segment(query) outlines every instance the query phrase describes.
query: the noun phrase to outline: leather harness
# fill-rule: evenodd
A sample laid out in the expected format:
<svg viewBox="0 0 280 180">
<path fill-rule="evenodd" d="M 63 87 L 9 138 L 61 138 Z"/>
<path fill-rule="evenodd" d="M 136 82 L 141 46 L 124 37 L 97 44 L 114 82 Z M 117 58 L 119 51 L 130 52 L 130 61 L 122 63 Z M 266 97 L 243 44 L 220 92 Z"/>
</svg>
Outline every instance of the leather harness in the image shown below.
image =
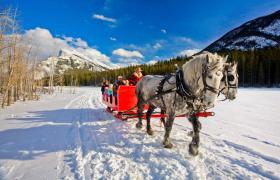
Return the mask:
<svg viewBox="0 0 280 180">
<path fill-rule="evenodd" d="M 176 89 L 176 93 L 180 95 L 184 100 L 190 100 L 186 102 L 189 103 L 191 103 L 193 106 L 193 102 L 196 100 L 202 101 L 201 100 L 201 98 L 196 96 L 191 90 L 189 86 L 184 79 L 184 75 L 182 69 L 180 68 L 179 67 L 176 71 L 175 76 L 176 78 L 176 88 L 175 90 L 171 89 L 166 91 L 163 91 L 163 87 L 166 81 L 167 82 L 173 75 L 174 77 L 174 74 L 169 74 L 165 75 L 163 79 L 160 82 L 157 88 L 156 94 L 158 99 L 159 98 L 160 98 L 163 104 L 165 110 L 166 108 L 166 106 L 163 97 L 164 94 L 167 94 L 167 91 L 172 92 L 174 92 Z M 208 90 L 216 94 L 218 94 L 220 90 L 208 85 L 206 81 L 207 72 L 204 67 L 202 74 L 202 79 L 204 87 L 204 92 L 206 92 Z"/>
</svg>

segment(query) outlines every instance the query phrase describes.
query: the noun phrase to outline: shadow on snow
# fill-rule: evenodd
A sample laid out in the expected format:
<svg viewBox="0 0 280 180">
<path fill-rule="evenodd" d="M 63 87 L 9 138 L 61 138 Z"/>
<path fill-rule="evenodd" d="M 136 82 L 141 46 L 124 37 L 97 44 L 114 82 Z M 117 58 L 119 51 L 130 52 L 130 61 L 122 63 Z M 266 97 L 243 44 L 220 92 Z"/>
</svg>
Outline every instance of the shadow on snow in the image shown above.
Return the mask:
<svg viewBox="0 0 280 180">
<path fill-rule="evenodd" d="M 5 130 L 0 132 L 0 159 L 10 159 L 27 160 L 32 159 L 38 156 L 52 152 L 64 151 L 70 149 L 72 149 L 75 145 L 75 133 L 73 133 L 75 130 L 75 124 L 80 123 L 86 123 L 95 121 L 100 120 L 101 116 L 98 115 L 105 113 L 103 109 L 61 109 L 57 110 L 41 111 L 29 112 L 30 115 L 23 117 L 18 118 L 18 117 L 7 119 L 9 122 L 16 124 L 22 124 L 21 120 L 24 123 L 30 123 L 32 127 L 26 128 L 18 128 Z"/>
</svg>

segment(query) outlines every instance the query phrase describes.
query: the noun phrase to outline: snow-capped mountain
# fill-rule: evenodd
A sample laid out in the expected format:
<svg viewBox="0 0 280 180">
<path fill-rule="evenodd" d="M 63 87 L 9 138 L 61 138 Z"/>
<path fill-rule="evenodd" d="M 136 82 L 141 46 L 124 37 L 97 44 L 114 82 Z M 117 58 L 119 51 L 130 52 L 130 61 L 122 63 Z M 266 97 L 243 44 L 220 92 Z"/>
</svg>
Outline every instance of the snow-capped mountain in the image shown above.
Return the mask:
<svg viewBox="0 0 280 180">
<path fill-rule="evenodd" d="M 272 14 L 265 16 L 249 21 L 227 33 L 219 39 L 213 43 L 208 46 L 205 50 L 213 52 L 220 51 L 236 50 L 240 50 L 244 51 L 252 49 L 257 49 L 271 47 L 275 47 L 279 46 L 280 38 L 280 10 Z"/>
<path fill-rule="evenodd" d="M 37 79 L 41 79 L 41 78 L 49 76 L 52 72 L 55 74 L 63 74 L 66 70 L 71 69 L 84 69 L 92 71 L 102 71 L 117 68 L 120 66 L 111 63 L 108 61 L 101 62 L 103 61 L 99 57 L 99 59 L 94 56 L 90 56 L 90 54 L 86 54 L 79 52 L 75 50 L 61 49 L 58 55 L 59 56 L 50 57 L 46 60 L 42 61 L 37 65 L 35 75 Z"/>
</svg>

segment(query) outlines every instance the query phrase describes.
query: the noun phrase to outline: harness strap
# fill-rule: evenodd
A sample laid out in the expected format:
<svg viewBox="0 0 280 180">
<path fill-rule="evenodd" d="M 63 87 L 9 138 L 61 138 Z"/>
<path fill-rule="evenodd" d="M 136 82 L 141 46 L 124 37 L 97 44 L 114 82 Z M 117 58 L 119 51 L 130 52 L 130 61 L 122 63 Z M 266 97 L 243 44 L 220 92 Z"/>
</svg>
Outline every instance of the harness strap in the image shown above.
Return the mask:
<svg viewBox="0 0 280 180">
<path fill-rule="evenodd" d="M 178 69 L 176 72 L 176 91 L 180 96 L 184 97 L 191 98 L 195 99 L 197 97 L 195 96 L 194 96 L 189 87 L 185 82 L 182 69 Z"/>
<path fill-rule="evenodd" d="M 204 77 L 202 78 L 204 86 L 204 89 L 205 91 L 208 90 L 216 94 L 220 93 L 219 92 L 219 89 L 217 89 L 213 87 L 208 85 L 206 81 L 206 77 L 207 79 L 206 75 L 207 77 L 206 72 L 204 68 L 202 75 Z"/>
<path fill-rule="evenodd" d="M 163 104 L 164 108 L 165 110 L 166 108 L 166 106 L 162 95 L 163 93 L 163 87 L 166 81 L 167 81 L 173 76 L 170 74 L 165 75 L 164 77 L 160 82 L 158 86 L 157 93 L 159 96 Z"/>
</svg>

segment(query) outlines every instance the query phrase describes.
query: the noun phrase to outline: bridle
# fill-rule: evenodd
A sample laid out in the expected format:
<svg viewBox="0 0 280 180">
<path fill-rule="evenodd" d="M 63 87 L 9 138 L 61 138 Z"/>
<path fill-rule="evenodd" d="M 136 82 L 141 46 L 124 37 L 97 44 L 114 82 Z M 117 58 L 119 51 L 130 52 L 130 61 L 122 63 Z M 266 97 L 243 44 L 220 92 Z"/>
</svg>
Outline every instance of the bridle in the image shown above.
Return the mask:
<svg viewBox="0 0 280 180">
<path fill-rule="evenodd" d="M 232 89 L 237 89 L 238 87 L 238 81 L 235 82 L 237 83 L 230 83 L 235 80 L 235 76 L 231 73 L 232 71 L 227 70 L 229 69 L 225 69 L 223 74 L 223 78 L 222 78 L 221 82 L 224 81 L 225 83 L 225 87 L 223 87 L 223 88 L 219 90 L 218 97 L 226 88 L 227 90 L 226 94 L 223 95 L 225 95 L 225 99 L 224 99 L 220 101 L 224 101 L 230 98 L 228 98 L 229 90 Z M 237 76 L 236 78 L 238 78 L 238 73 Z"/>
<path fill-rule="evenodd" d="M 183 70 L 177 66 L 177 69 L 175 74 L 176 76 L 176 92 L 181 96 L 186 99 L 186 98 L 195 99 L 201 99 L 201 98 L 196 96 L 191 90 L 189 86 L 184 79 Z M 205 66 L 204 65 L 202 72 L 202 77 L 203 87 L 204 85 L 202 92 L 210 91 L 215 94 L 219 94 L 220 90 L 221 89 L 218 89 L 209 85 L 206 80 L 208 72 L 209 69 Z M 199 80 L 201 78 L 198 78 L 198 82 Z"/>
<path fill-rule="evenodd" d="M 202 79 L 204 87 L 203 91 L 206 92 L 207 90 L 213 92 L 211 93 L 217 94 L 221 91 L 220 90 L 211 86 L 207 84 L 206 77 L 207 79 L 207 73 L 209 69 L 208 68 L 204 66 L 202 74 Z"/>
</svg>

